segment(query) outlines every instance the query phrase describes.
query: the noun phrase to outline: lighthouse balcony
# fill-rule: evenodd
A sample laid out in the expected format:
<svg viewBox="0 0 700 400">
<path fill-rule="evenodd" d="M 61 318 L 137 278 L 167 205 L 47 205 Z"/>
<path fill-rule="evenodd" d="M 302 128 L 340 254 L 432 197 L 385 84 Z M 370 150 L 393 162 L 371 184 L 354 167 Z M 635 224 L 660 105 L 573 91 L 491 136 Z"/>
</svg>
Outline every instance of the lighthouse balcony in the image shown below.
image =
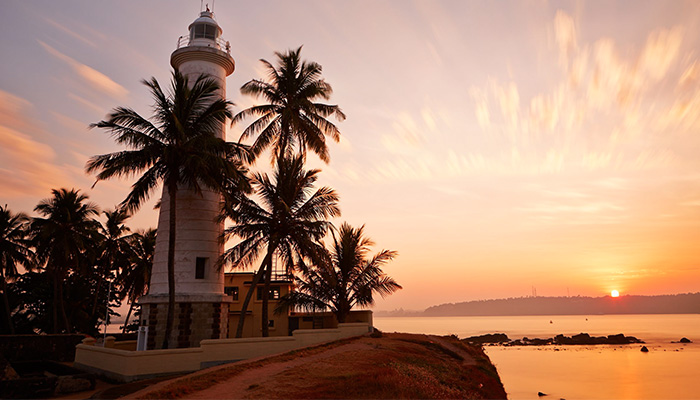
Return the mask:
<svg viewBox="0 0 700 400">
<path fill-rule="evenodd" d="M 197 37 L 193 38 L 192 35 L 183 35 L 178 38 L 177 49 L 194 46 L 205 47 L 209 47 L 214 48 L 218 50 L 224 51 L 230 56 L 230 43 L 222 38 L 220 37 L 215 38 L 211 37 Z"/>
</svg>

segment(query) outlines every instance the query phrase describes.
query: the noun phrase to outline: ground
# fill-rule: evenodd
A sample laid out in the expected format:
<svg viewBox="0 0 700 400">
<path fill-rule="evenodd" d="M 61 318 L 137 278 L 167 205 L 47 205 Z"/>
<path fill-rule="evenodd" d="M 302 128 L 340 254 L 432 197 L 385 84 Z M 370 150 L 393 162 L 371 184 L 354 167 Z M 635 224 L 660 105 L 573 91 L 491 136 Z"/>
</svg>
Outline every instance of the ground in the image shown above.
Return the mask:
<svg viewBox="0 0 700 400">
<path fill-rule="evenodd" d="M 479 399 L 506 398 L 506 394 L 494 367 L 480 348 L 466 345 L 454 337 L 393 333 L 375 337 L 366 336 L 342 340 L 275 356 L 216 367 L 156 384 L 127 396 L 134 399 L 177 398 L 197 399 L 318 398 L 462 398 Z"/>
</svg>

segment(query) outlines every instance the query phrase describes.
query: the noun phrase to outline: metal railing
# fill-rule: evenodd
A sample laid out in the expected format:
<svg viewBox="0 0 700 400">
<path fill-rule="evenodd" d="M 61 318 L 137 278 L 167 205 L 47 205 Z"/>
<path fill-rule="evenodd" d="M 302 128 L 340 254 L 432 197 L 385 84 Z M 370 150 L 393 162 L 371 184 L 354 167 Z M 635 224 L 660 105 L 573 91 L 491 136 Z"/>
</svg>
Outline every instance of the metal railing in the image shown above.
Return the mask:
<svg viewBox="0 0 700 400">
<path fill-rule="evenodd" d="M 230 50 L 231 50 L 229 42 L 220 37 L 216 39 L 205 39 L 208 40 L 213 40 L 216 44 L 220 50 L 224 50 L 228 54 L 230 55 Z M 191 41 L 189 35 L 183 35 L 178 38 L 177 45 L 177 49 L 190 46 Z"/>
</svg>

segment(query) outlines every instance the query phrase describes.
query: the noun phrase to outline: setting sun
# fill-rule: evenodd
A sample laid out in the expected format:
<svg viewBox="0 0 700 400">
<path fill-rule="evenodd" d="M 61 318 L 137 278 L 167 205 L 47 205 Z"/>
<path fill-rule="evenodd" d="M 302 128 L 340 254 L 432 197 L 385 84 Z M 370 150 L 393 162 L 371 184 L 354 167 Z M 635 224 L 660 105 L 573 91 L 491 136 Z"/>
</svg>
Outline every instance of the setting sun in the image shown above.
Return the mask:
<svg viewBox="0 0 700 400">
<path fill-rule="evenodd" d="M 619 291 L 617 290 L 612 290 L 611 293 L 611 297 L 619 297 Z"/>
</svg>

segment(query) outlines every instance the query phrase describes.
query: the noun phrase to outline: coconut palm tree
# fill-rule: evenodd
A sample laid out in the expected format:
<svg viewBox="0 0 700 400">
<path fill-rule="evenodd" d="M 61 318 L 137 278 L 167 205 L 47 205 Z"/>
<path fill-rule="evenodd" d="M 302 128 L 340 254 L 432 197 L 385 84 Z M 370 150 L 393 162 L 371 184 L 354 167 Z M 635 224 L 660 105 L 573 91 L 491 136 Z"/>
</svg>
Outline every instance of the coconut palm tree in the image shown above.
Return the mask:
<svg viewBox="0 0 700 400">
<path fill-rule="evenodd" d="M 29 218 L 23 213 L 13 214 L 6 205 L 4 207 L 0 206 L 0 282 L 3 293 L 4 309 L 5 316 L 8 324 L 10 335 L 15 333 L 10 310 L 7 285 L 7 281 L 14 278 L 19 275 L 17 267 L 20 265 L 27 269 L 33 268 L 33 258 L 34 254 L 28 241 L 28 236 Z"/>
<path fill-rule="evenodd" d="M 132 249 L 130 266 L 122 270 L 118 279 L 122 287 L 122 296 L 127 298 L 130 305 L 123 327 L 122 333 L 125 333 L 132 311 L 138 298 L 146 294 L 148 290 L 155 251 L 156 235 L 156 229 L 150 229 L 143 231 L 139 231 L 131 236 L 131 247 Z"/>
<path fill-rule="evenodd" d="M 125 222 L 130 216 L 126 210 L 121 208 L 113 210 L 102 211 L 106 219 L 104 225 L 101 225 L 99 231 L 101 236 L 99 252 L 97 260 L 97 268 L 100 270 L 99 275 L 113 279 L 120 271 L 129 267 L 132 250 L 130 228 L 125 225 Z M 100 292 L 101 281 L 96 288 L 91 315 L 94 319 Z"/>
<path fill-rule="evenodd" d="M 176 202 L 178 189 L 185 188 L 201 193 L 202 187 L 218 191 L 224 183 L 239 190 L 247 189 L 246 171 L 241 161 L 247 151 L 243 146 L 225 141 L 217 136 L 227 118 L 231 118 L 230 102 L 220 98 L 220 86 L 213 80 L 200 75 L 191 85 L 186 76 L 174 70 L 169 93 L 164 92 L 155 78 L 143 82 L 149 89 L 155 100 L 153 122 L 141 116 L 132 109 L 121 107 L 117 108 L 104 120 L 92 125 L 109 131 L 117 142 L 127 146 L 128 150 L 91 157 L 86 166 L 87 172 L 97 172 L 97 180 L 140 174 L 140 178 L 132 185 L 132 190 L 122 204 L 129 211 L 137 210 L 161 182 L 169 195 L 168 280 L 169 301 L 163 347 L 168 349 L 168 339 L 173 328 L 175 296 L 174 266 L 176 231 Z"/>
<path fill-rule="evenodd" d="M 272 180 L 265 173 L 255 173 L 253 179 L 253 186 L 256 190 L 257 196 L 244 196 L 233 202 L 225 202 L 224 215 L 232 220 L 235 224 L 224 231 L 225 240 L 236 236 L 242 241 L 224 253 L 221 264 L 229 264 L 236 268 L 249 266 L 264 253 L 264 259 L 253 279 L 251 287 L 244 300 L 237 330 L 236 337 L 241 337 L 247 308 L 253 292 L 260 279 L 265 275 L 263 293 L 268 294 L 272 276 L 272 258 L 276 251 L 289 272 L 298 257 L 314 255 L 321 250 L 318 242 L 332 225 L 326 219 L 340 215 L 337 193 L 329 187 L 312 190 L 320 170 L 304 170 L 304 162 L 301 154 L 291 158 L 278 158 L 275 172 Z M 268 296 L 264 295 L 262 304 L 263 336 L 268 336 Z M 259 203 L 254 199 L 259 197 Z"/>
<path fill-rule="evenodd" d="M 93 218 L 99 213 L 96 205 L 87 201 L 88 196 L 79 193 L 80 190 L 52 189 L 53 197 L 44 199 L 33 209 L 45 218 L 35 217 L 30 225 L 33 233 L 33 242 L 39 262 L 46 270 L 54 285 L 53 316 L 53 325 L 54 333 L 59 333 L 62 329 L 68 332 L 72 330 L 65 311 L 63 290 L 64 282 L 70 272 L 87 271 L 92 265 L 90 261 L 92 257 L 88 254 L 93 248 L 100 223 Z M 61 320 L 59 323 L 59 312 Z"/>
<path fill-rule="evenodd" d="M 331 105 L 315 102 L 320 99 L 328 100 L 332 92 L 331 85 L 321 78 L 322 68 L 318 63 L 300 60 L 300 48 L 283 53 L 276 52 L 277 66 L 263 59 L 260 60 L 268 73 L 268 80 L 254 79 L 241 86 L 241 93 L 264 99 L 268 104 L 256 105 L 240 112 L 233 118 L 232 125 L 250 117 L 257 118 L 242 133 L 241 140 L 251 137 L 257 136 L 251 148 L 256 157 L 271 145 L 273 149 L 272 158 L 273 165 L 277 158 L 288 157 L 298 152 L 305 156 L 307 148 L 314 152 L 327 164 L 330 159 L 326 142 L 326 135 L 337 142 L 340 137 L 339 129 L 326 118 L 332 116 L 341 121 L 345 119 L 345 115 L 337 105 Z"/>
<path fill-rule="evenodd" d="M 373 293 L 384 297 L 402 288 L 401 286 L 383 272 L 381 267 L 398 255 L 395 251 L 384 250 L 368 259 L 369 247 L 375 245 L 370 238 L 364 236 L 364 226 L 354 228 L 345 222 L 341 227 L 337 236 L 333 232 L 333 242 L 330 254 L 315 259 L 313 264 L 309 266 L 302 261 L 299 266 L 302 275 L 295 277 L 295 290 L 282 297 L 276 310 L 277 312 L 288 307 L 296 307 L 307 311 L 328 310 L 334 313 L 339 323 L 344 323 L 352 308 L 356 306 L 367 307 L 374 303 Z"/>
</svg>

